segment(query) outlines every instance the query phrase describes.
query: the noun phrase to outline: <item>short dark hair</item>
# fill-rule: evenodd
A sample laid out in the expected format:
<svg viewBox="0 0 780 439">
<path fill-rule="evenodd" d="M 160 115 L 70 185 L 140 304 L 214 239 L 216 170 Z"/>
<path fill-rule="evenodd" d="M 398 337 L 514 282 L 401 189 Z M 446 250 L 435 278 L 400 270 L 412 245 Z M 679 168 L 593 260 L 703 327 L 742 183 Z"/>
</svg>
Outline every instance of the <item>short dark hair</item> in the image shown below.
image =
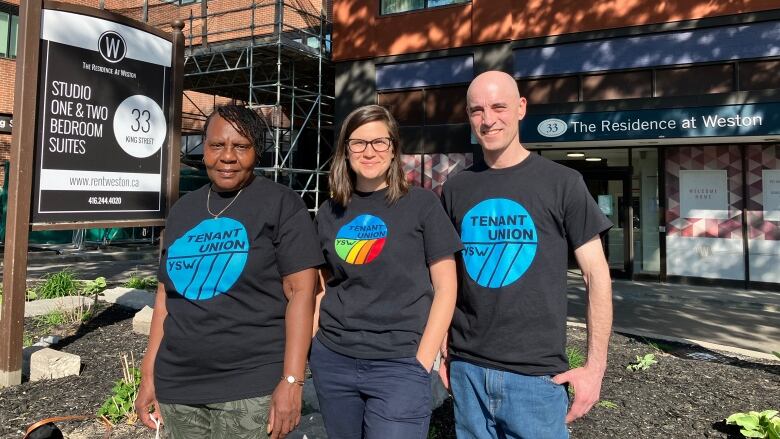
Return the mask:
<svg viewBox="0 0 780 439">
<path fill-rule="evenodd" d="M 207 118 L 204 124 L 203 133 L 204 138 L 205 138 L 208 127 L 215 116 L 219 116 L 230 124 L 236 129 L 238 133 L 252 142 L 258 162 L 266 147 L 262 143 L 265 124 L 262 116 L 250 108 L 233 104 L 216 106 L 212 112 Z"/>
<path fill-rule="evenodd" d="M 355 189 L 356 181 L 356 175 L 349 165 L 347 159 L 349 155 L 347 141 L 352 133 L 360 127 L 368 123 L 378 121 L 385 123 L 392 141 L 392 147 L 393 157 L 386 176 L 388 187 L 386 198 L 387 202 L 391 204 L 395 202 L 408 192 L 408 185 L 402 165 L 402 151 L 397 122 L 386 108 L 378 105 L 368 105 L 357 108 L 347 116 L 341 127 L 332 163 L 330 168 L 329 183 L 332 199 L 343 207 L 347 206 Z"/>
</svg>

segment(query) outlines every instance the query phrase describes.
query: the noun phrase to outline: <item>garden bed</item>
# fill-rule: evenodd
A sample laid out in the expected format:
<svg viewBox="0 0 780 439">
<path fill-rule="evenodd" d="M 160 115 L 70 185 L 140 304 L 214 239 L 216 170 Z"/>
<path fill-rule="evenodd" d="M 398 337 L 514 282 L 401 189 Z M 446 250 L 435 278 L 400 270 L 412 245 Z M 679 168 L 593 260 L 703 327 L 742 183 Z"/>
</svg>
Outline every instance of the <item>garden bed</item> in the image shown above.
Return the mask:
<svg viewBox="0 0 780 439">
<path fill-rule="evenodd" d="M 615 333 L 611 339 L 609 365 L 601 393 L 602 401 L 584 418 L 571 425 L 571 438 L 687 438 L 692 437 L 735 438 L 738 430 L 721 422 L 733 412 L 778 408 L 780 391 L 780 362 L 739 358 L 684 345 L 658 343 L 654 346 L 647 340 Z M 52 416 L 94 414 L 109 395 L 114 382 L 121 378 L 120 354 L 132 354 L 138 364 L 145 348 L 147 337 L 131 333 L 133 311 L 118 305 L 102 306 L 91 320 L 77 328 L 56 328 L 65 337 L 55 348 L 81 356 L 83 368 L 80 376 L 50 381 L 34 382 L 0 390 L 0 438 L 19 438 L 27 425 L 39 419 Z M 447 403 L 435 412 L 431 425 L 431 438 L 454 438 L 451 403 Z M 102 437 L 103 426 L 94 421 L 63 423 L 68 437 L 81 439 Z M 155 437 L 153 433 L 141 426 L 123 426 L 113 431 L 112 438 L 142 439 Z M 645 371 L 629 372 L 625 366 L 648 353 L 654 353 L 658 362 Z M 569 327 L 569 345 L 585 352 L 585 330 L 580 328 Z M 25 319 L 28 340 L 45 334 L 35 319 Z"/>
</svg>

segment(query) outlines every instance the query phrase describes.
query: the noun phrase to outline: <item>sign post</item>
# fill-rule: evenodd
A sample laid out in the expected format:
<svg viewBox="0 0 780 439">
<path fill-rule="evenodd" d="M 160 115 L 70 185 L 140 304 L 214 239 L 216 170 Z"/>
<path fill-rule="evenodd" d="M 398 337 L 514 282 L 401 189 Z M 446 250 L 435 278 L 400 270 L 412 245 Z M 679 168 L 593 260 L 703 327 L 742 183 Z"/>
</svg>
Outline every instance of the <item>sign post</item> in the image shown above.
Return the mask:
<svg viewBox="0 0 780 439">
<path fill-rule="evenodd" d="M 28 1 L 20 5 L 20 45 L 17 63 L 7 229 L 4 262 L 4 296 L 0 327 L 0 387 L 20 383 L 28 236 L 29 230 L 40 230 L 163 225 L 167 211 L 178 195 L 178 166 L 180 138 L 183 54 L 183 22 L 173 22 L 174 34 L 170 35 L 148 25 L 105 11 L 51 1 Z"/>
</svg>

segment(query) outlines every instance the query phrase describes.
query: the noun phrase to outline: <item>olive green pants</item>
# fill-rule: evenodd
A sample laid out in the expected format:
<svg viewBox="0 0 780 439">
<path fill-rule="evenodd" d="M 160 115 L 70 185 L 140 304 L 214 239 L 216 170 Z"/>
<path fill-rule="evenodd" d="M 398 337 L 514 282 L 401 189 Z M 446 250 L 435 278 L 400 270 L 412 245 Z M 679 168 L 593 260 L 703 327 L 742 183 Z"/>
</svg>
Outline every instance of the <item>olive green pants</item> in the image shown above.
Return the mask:
<svg viewBox="0 0 780 439">
<path fill-rule="evenodd" d="M 189 405 L 177 404 L 159 404 L 168 439 L 254 439 L 267 437 L 267 425 L 271 400 L 271 395 L 266 396 L 220 403 Z"/>
</svg>

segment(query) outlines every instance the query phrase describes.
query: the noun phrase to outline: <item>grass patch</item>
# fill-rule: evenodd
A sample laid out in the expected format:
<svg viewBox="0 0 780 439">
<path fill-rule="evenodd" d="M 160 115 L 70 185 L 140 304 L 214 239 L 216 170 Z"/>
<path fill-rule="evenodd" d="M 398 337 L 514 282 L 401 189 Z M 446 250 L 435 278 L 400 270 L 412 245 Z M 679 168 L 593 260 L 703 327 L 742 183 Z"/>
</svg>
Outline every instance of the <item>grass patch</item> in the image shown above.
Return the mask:
<svg viewBox="0 0 780 439">
<path fill-rule="evenodd" d="M 65 324 L 67 320 L 66 316 L 63 310 L 56 309 L 35 318 L 37 325 L 45 328 L 49 329 Z"/>
<path fill-rule="evenodd" d="M 610 409 L 614 409 L 619 408 L 617 404 L 611 401 L 607 400 L 600 400 L 596 405 L 603 408 Z"/>
<path fill-rule="evenodd" d="M 124 287 L 136 289 L 153 289 L 157 287 L 157 280 L 155 276 L 141 277 L 133 273 L 129 279 L 125 282 Z"/>
<path fill-rule="evenodd" d="M 78 295 L 81 289 L 80 281 L 76 280 L 73 272 L 67 269 L 59 272 L 47 274 L 44 278 L 43 282 L 32 290 L 35 299 L 49 299 L 68 296 Z M 28 292 L 28 297 L 31 295 Z"/>
<path fill-rule="evenodd" d="M 581 351 L 575 347 L 567 347 L 566 350 L 567 359 L 570 369 L 575 369 L 583 366 L 585 362 L 585 357 Z"/>
</svg>

